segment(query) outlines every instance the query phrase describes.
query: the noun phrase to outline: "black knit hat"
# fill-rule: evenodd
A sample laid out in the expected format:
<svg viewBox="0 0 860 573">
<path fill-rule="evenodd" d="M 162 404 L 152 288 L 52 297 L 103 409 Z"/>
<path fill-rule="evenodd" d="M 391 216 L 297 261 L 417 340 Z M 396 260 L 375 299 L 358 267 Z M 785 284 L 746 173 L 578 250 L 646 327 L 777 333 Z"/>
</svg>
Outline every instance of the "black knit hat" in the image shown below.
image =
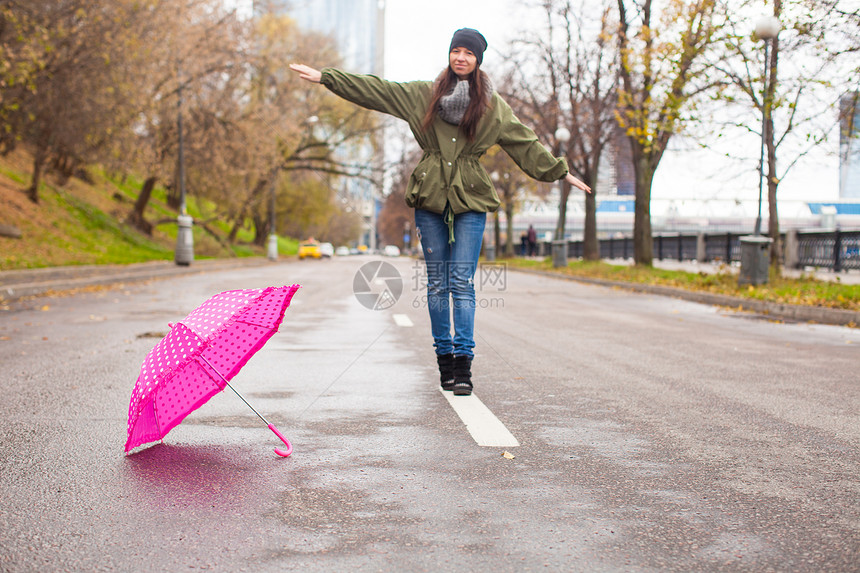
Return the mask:
<svg viewBox="0 0 860 573">
<path fill-rule="evenodd" d="M 476 57 L 478 66 L 482 63 L 483 53 L 489 45 L 483 35 L 475 29 L 467 28 L 463 28 L 456 31 L 453 36 L 449 50 L 449 54 L 455 47 L 464 47 L 473 53 Z"/>
</svg>

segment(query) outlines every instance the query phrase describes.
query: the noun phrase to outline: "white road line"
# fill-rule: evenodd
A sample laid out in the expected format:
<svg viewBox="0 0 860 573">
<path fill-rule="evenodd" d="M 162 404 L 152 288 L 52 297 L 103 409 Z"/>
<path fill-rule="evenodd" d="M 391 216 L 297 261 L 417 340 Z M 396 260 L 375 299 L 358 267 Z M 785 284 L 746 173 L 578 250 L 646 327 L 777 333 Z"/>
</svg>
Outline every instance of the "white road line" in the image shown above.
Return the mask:
<svg viewBox="0 0 860 573">
<path fill-rule="evenodd" d="M 395 322 L 398 326 L 405 327 L 412 327 L 413 323 L 406 314 L 394 314 L 393 317 Z"/>
<path fill-rule="evenodd" d="M 439 386 L 440 390 L 454 410 L 465 424 L 468 431 L 479 446 L 496 447 L 516 447 L 520 445 L 518 441 L 502 423 L 478 398 L 475 394 L 468 396 L 454 396 L 452 392 L 443 390 Z"/>
</svg>

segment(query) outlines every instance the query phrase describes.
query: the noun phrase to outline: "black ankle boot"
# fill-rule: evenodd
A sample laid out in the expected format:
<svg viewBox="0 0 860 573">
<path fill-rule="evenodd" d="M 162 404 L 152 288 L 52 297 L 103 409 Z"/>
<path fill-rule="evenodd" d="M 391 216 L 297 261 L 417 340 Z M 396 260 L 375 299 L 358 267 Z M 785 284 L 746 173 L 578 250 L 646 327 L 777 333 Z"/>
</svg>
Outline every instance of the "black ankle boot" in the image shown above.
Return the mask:
<svg viewBox="0 0 860 573">
<path fill-rule="evenodd" d="M 452 390 L 454 385 L 454 355 L 451 353 L 442 355 L 437 354 L 436 356 L 440 374 L 440 380 L 442 389 L 448 391 Z"/>
<path fill-rule="evenodd" d="M 454 383 L 452 389 L 454 395 L 463 396 L 471 395 L 473 387 L 471 379 L 471 367 L 472 357 L 468 356 L 454 356 Z"/>
</svg>

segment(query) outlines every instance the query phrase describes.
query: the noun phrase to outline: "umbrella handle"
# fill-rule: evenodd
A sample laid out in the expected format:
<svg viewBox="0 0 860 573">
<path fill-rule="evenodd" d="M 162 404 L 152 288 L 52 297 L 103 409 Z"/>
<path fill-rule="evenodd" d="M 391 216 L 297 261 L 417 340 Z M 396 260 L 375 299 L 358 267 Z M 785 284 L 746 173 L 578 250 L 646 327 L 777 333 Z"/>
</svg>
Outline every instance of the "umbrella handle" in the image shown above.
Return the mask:
<svg viewBox="0 0 860 573">
<path fill-rule="evenodd" d="M 278 436 L 287 447 L 286 450 L 275 448 L 275 453 L 282 457 L 287 457 L 291 454 L 293 449 L 291 443 L 279 431 L 273 424 L 268 422 L 265 417 L 256 410 L 227 380 L 202 354 L 199 356 L 225 384 L 229 388 L 259 417 L 276 436 Z"/>
<path fill-rule="evenodd" d="M 293 449 L 291 444 L 286 437 L 283 436 L 280 432 L 274 425 L 270 423 L 268 427 L 272 432 L 282 440 L 287 447 L 286 451 L 278 448 L 274 449 L 275 453 L 282 457 L 287 457 L 291 454 Z"/>
</svg>

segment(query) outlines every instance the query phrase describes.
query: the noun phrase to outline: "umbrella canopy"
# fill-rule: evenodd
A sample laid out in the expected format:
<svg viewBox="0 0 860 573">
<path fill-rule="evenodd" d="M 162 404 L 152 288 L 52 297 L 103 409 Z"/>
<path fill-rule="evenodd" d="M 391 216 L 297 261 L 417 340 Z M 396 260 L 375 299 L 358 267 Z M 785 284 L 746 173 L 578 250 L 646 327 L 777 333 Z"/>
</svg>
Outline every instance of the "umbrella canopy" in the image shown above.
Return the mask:
<svg viewBox="0 0 860 573">
<path fill-rule="evenodd" d="M 128 437 L 125 447 L 127 453 L 141 445 L 160 440 L 189 414 L 227 386 L 229 382 L 278 329 L 287 307 L 300 285 L 228 291 L 211 297 L 181 321 L 171 326 L 171 331 L 149 353 L 145 359 L 131 397 L 128 416 Z M 289 451 L 275 451 L 283 456 L 289 455 L 292 448 L 287 440 L 252 407 L 273 432 L 287 444 Z"/>
</svg>

